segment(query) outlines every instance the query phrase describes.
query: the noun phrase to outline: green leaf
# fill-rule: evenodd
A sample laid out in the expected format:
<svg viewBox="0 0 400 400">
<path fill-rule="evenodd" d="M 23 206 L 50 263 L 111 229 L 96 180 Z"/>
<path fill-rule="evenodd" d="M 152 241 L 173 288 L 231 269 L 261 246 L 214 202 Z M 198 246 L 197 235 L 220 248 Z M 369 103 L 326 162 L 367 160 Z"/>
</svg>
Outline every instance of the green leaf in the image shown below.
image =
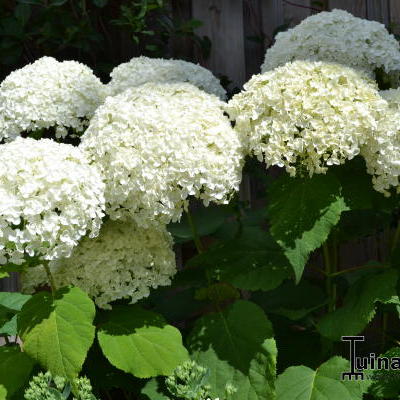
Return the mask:
<svg viewBox="0 0 400 400">
<path fill-rule="evenodd" d="M 141 383 L 140 381 L 132 378 L 132 375 L 126 373 L 118 369 L 109 363 L 101 350 L 97 340 L 96 339 L 89 351 L 83 367 L 81 375 L 87 377 L 91 382 L 95 392 L 104 391 L 104 390 L 108 391 L 115 388 L 122 388 L 130 392 L 137 392 L 137 385 Z"/>
<path fill-rule="evenodd" d="M 18 332 L 17 331 L 17 315 L 14 315 L 11 319 L 3 324 L 0 328 L 0 335 L 15 336 L 17 336 Z"/>
<path fill-rule="evenodd" d="M 193 221 L 197 229 L 198 236 L 205 236 L 213 234 L 224 222 L 230 214 L 229 207 L 224 206 L 214 207 L 211 206 L 206 208 L 202 207 L 192 213 Z M 191 227 L 185 214 L 179 223 L 175 223 L 168 225 L 168 229 L 175 239 L 175 243 L 182 243 L 190 241 L 194 239 Z"/>
<path fill-rule="evenodd" d="M 11 264 L 7 264 L 5 265 L 1 265 L 0 268 L 0 273 L 2 277 L 8 277 L 10 272 L 24 272 L 26 268 L 26 264 L 19 265 Z M 1 35 L 1 31 L 0 33 Z"/>
<path fill-rule="evenodd" d="M 153 311 L 162 314 L 167 321 L 184 321 L 192 316 L 201 312 L 205 305 L 204 302 L 195 299 L 195 293 L 196 289 L 192 287 L 183 290 L 182 287 L 175 286 L 176 289 L 167 288 L 163 287 L 153 291 L 149 297 L 150 302 L 154 306 Z M 207 282 L 204 282 L 204 286 L 206 286 Z"/>
<path fill-rule="evenodd" d="M 8 397 L 10 397 L 24 386 L 29 377 L 35 362 L 26 354 L 22 352 L 18 346 L 2 346 L 0 349 L 0 388 L 3 387 L 6 392 Z"/>
<path fill-rule="evenodd" d="M 221 282 L 223 283 L 218 283 L 210 285 L 210 286 L 198 289 L 195 294 L 195 299 L 202 301 L 207 300 L 212 302 L 215 304 L 223 303 L 229 301 L 236 300 L 240 298 L 240 292 L 235 288 L 228 284 Z"/>
<path fill-rule="evenodd" d="M 327 345 L 327 340 L 319 334 L 309 320 L 304 320 L 305 324 L 299 323 L 294 324 L 293 321 L 275 314 L 271 314 L 270 317 L 274 327 L 275 337 L 279 351 L 277 370 L 282 371 L 294 364 L 299 365 L 304 365 L 311 368 L 316 368 L 330 356 L 331 347 Z"/>
<path fill-rule="evenodd" d="M 64 5 L 69 0 L 50 0 L 50 5 L 56 7 L 58 7 Z"/>
<path fill-rule="evenodd" d="M 369 209 L 373 207 L 373 200 L 375 197 L 377 192 L 373 189 L 371 177 L 366 171 L 367 171 L 364 159 L 360 156 L 342 165 L 333 167 L 329 169 L 328 174 L 336 177 L 340 183 L 342 190 L 342 195 L 350 209 L 354 210 Z"/>
<path fill-rule="evenodd" d="M 48 391 L 51 396 L 51 399 L 54 400 L 66 400 L 66 396 L 65 398 L 64 395 L 55 388 L 51 387 L 47 389 L 49 390 Z"/>
<path fill-rule="evenodd" d="M 18 3 L 25 4 L 39 5 L 43 4 L 43 0 L 18 0 Z"/>
<path fill-rule="evenodd" d="M 338 341 L 344 335 L 356 335 L 360 333 L 372 319 L 375 314 L 376 307 L 375 303 L 380 302 L 384 303 L 391 300 L 396 294 L 397 271 L 393 269 L 385 269 L 385 271 L 377 274 L 370 274 L 358 280 L 349 290 L 345 297 L 343 306 L 335 311 L 324 316 L 318 323 L 318 331 L 324 336 L 332 340 Z"/>
<path fill-rule="evenodd" d="M 371 236 L 384 229 L 389 227 L 393 218 L 392 214 L 381 210 L 377 210 L 373 209 L 369 210 L 362 210 L 352 210 L 342 213 L 340 221 L 335 228 L 335 237 L 340 242 L 347 242 L 351 240 L 356 240 L 367 236 Z"/>
<path fill-rule="evenodd" d="M 290 265 L 282 250 L 268 233 L 257 227 L 245 227 L 240 237 L 215 246 L 209 250 L 191 259 L 189 263 L 190 266 L 205 267 L 210 268 L 216 279 L 227 282 L 240 289 L 247 290 L 262 290 L 267 291 L 275 288 L 281 284 L 283 280 L 289 277 L 291 273 Z"/>
<path fill-rule="evenodd" d="M 111 364 L 118 368 L 139 378 L 147 378 L 162 375 L 170 375 L 176 367 L 188 359 L 188 353 L 182 343 L 182 338 L 178 329 L 166 323 L 162 316 L 150 311 L 145 310 L 137 306 L 114 307 L 107 322 L 102 325 L 98 333 L 99 344 L 104 354 Z"/>
<path fill-rule="evenodd" d="M 286 281 L 279 287 L 267 293 L 256 293 L 252 296 L 252 300 L 261 306 L 268 313 L 272 313 L 280 315 L 293 320 L 297 320 L 303 318 L 311 312 L 326 304 L 326 297 L 324 292 L 318 287 L 303 279 L 298 285 L 295 285 L 293 281 Z"/>
<path fill-rule="evenodd" d="M 147 51 L 154 52 L 159 51 L 159 46 L 151 44 L 149 44 L 145 46 L 145 48 Z"/>
<path fill-rule="evenodd" d="M 255 227 L 261 228 L 265 226 L 267 221 L 266 211 L 265 207 L 260 209 L 247 209 L 241 210 L 241 214 L 240 223 L 237 218 L 233 219 L 227 219 L 224 223 L 213 235 L 213 237 L 219 240 L 227 240 L 236 239 L 240 233 L 242 229 L 244 230 L 250 227 L 256 228 Z"/>
<path fill-rule="evenodd" d="M 372 383 L 369 389 L 369 393 L 370 393 L 375 397 L 381 399 L 391 399 L 398 398 L 400 391 L 400 378 L 398 370 L 375 370 L 373 371 L 369 371 L 369 378 L 371 379 Z M 379 357 L 396 358 L 400 358 L 400 347 L 395 347 L 386 352 Z"/>
<path fill-rule="evenodd" d="M 101 8 L 105 7 L 108 3 L 108 0 L 92 0 L 94 5 L 100 8 Z"/>
<path fill-rule="evenodd" d="M 7 392 L 6 388 L 2 385 L 0 383 L 0 400 L 7 400 Z"/>
<path fill-rule="evenodd" d="M 342 212 L 348 209 L 341 195 L 341 185 L 335 177 L 326 175 L 315 175 L 311 178 L 292 178 L 284 175 L 272 184 L 269 194 L 269 213 L 271 225 L 271 234 L 283 249 L 293 268 L 297 283 L 301 278 L 302 274 L 310 253 L 321 246 L 326 240 L 331 230 L 339 221 Z"/>
<path fill-rule="evenodd" d="M 16 312 L 20 311 L 25 303 L 32 297 L 31 295 L 27 295 L 16 292 L 0 292 L 0 305 L 1 305 L 15 312 Z"/>
<path fill-rule="evenodd" d="M 368 382 L 364 381 L 341 381 L 341 373 L 349 370 L 350 366 L 348 361 L 340 357 L 334 357 L 321 365 L 316 371 L 304 366 L 298 366 L 290 367 L 283 372 L 277 379 L 276 386 L 277 400 L 361 400 L 368 387 Z"/>
<path fill-rule="evenodd" d="M 0 19 L 0 35 L 9 36 L 14 38 L 18 40 L 23 40 L 24 36 L 24 30 L 22 25 L 21 22 L 14 17 L 7 17 Z"/>
<path fill-rule="evenodd" d="M 163 388 L 161 387 L 162 385 L 157 378 L 152 378 L 154 379 L 149 380 L 146 384 L 141 391 L 141 394 L 144 395 L 146 400 L 170 400 L 170 397 L 165 394 Z"/>
<path fill-rule="evenodd" d="M 30 295 L 25 295 L 20 293 L 14 292 L 0 292 L 0 334 L 15 335 L 17 334 L 16 329 L 16 314 L 20 311 L 22 307 L 31 297 Z"/>
<path fill-rule="evenodd" d="M 21 22 L 23 26 L 25 26 L 29 19 L 31 15 L 31 6 L 28 4 L 17 4 L 14 10 L 14 16 Z"/>
<path fill-rule="evenodd" d="M 262 400 L 274 397 L 274 385 L 276 370 L 276 360 L 277 352 L 272 326 L 262 310 L 255 304 L 247 301 L 239 300 L 222 312 L 208 314 L 197 321 L 193 330 L 188 339 L 188 345 L 193 358 L 198 364 L 206 366 L 210 369 L 210 376 L 209 383 L 212 389 L 212 398 L 224 398 L 226 384 L 231 383 L 236 387 L 237 391 L 230 399 L 235 400 Z"/>
<path fill-rule="evenodd" d="M 12 318 L 14 314 L 11 310 L 6 307 L 5 307 L 0 304 L 0 326 L 4 325 L 7 322 Z"/>
<path fill-rule="evenodd" d="M 53 297 L 49 292 L 41 292 L 33 296 L 23 307 L 18 316 L 18 330 L 23 342 L 24 351 L 40 363 L 43 368 L 50 371 L 55 376 L 61 376 L 73 380 L 79 373 L 88 351 L 94 340 L 95 329 L 92 323 L 95 315 L 95 306 L 86 293 L 75 287 L 59 289 Z"/>
</svg>

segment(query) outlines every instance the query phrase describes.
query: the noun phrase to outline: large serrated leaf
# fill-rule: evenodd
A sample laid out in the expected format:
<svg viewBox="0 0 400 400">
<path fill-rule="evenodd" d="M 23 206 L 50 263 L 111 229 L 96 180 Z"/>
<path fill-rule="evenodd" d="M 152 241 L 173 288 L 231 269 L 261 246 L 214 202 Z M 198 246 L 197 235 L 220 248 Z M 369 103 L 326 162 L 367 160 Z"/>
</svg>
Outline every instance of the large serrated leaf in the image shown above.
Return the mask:
<svg viewBox="0 0 400 400">
<path fill-rule="evenodd" d="M 400 393 L 400 376 L 398 370 L 394 369 L 384 370 L 385 369 L 378 370 L 368 371 L 369 378 L 372 382 L 368 392 L 378 399 L 395 399 L 399 397 Z M 400 356 L 400 347 L 395 347 L 384 353 L 379 357 L 386 357 L 390 359 L 399 358 Z"/>
<path fill-rule="evenodd" d="M 114 308 L 109 317 L 108 321 L 101 326 L 98 335 L 99 344 L 104 354 L 111 364 L 118 368 L 139 378 L 147 378 L 162 375 L 170 375 L 176 367 L 188 359 L 188 353 L 182 343 L 182 338 L 178 329 L 166 323 L 162 316 L 153 312 L 145 310 L 137 306 L 123 306 Z"/>
<path fill-rule="evenodd" d="M 153 400 L 170 400 L 170 397 L 165 394 L 160 386 L 159 378 L 154 378 L 150 380 L 149 380 L 143 388 L 142 387 L 141 393 L 144 397 L 144 399 Z"/>
<path fill-rule="evenodd" d="M 189 349 L 194 359 L 201 365 L 207 366 L 210 370 L 210 376 L 209 383 L 212 389 L 213 398 L 219 397 L 224 398 L 226 384 L 231 383 L 237 390 L 230 399 L 235 400 L 262 400 L 274 398 L 274 385 L 276 369 L 276 361 L 277 351 L 271 324 L 262 310 L 253 303 L 241 300 L 236 302 L 227 309 L 221 312 L 209 314 L 198 320 L 188 340 Z"/>
<path fill-rule="evenodd" d="M 297 286 L 291 279 L 287 281 L 277 288 L 267 293 L 258 292 L 252 295 L 252 300 L 259 305 L 269 314 L 271 313 L 280 315 L 293 320 L 297 320 L 302 318 L 326 304 L 327 301 L 326 296 L 322 289 L 303 279 Z"/>
<path fill-rule="evenodd" d="M 192 218 L 197 230 L 197 234 L 200 236 L 205 236 L 210 235 L 217 231 L 223 224 L 226 219 L 230 214 L 230 210 L 228 206 L 211 206 L 206 208 L 202 207 L 198 209 L 193 213 Z M 174 237 L 175 243 L 184 243 L 194 239 L 193 233 L 188 218 L 187 214 L 184 214 L 180 221 L 176 223 L 172 223 L 168 225 L 168 230 Z"/>
<path fill-rule="evenodd" d="M 291 273 L 290 265 L 281 248 L 272 238 L 268 233 L 257 227 L 245 227 L 240 237 L 215 246 L 209 250 L 197 256 L 190 260 L 189 265 L 201 267 L 209 267 L 216 278 L 222 281 L 227 282 L 240 289 L 247 290 L 261 290 L 266 291 L 274 289 L 281 284 L 283 280 L 289 277 Z"/>
<path fill-rule="evenodd" d="M 20 350 L 19 346 L 2 346 L 0 349 L 0 400 L 1 398 L 1 387 L 3 387 L 7 397 L 11 397 L 15 393 L 22 388 L 28 379 L 34 365 L 34 361 L 27 355 Z"/>
<path fill-rule="evenodd" d="M 327 176 L 315 175 L 311 178 L 291 178 L 284 175 L 272 184 L 269 193 L 269 204 L 268 208 L 271 225 L 271 234 L 283 249 L 294 270 L 297 283 L 301 277 L 310 253 L 321 246 L 327 239 L 331 230 L 339 221 L 342 212 L 349 209 L 341 195 L 341 185 L 334 176 Z"/>
<path fill-rule="evenodd" d="M 77 376 L 80 371 L 89 349 L 94 339 L 95 328 L 92 323 L 95 315 L 95 306 L 88 296 L 81 289 L 74 287 L 60 289 L 56 292 L 54 298 L 49 292 L 41 292 L 33 296 L 23 307 L 18 316 L 18 330 L 23 342 L 24 351 L 40 363 L 43 368 L 50 371 L 55 376 L 62 376 L 71 380 Z"/>
<path fill-rule="evenodd" d="M 7 396 L 7 392 L 6 388 L 2 385 L 0 383 L 0 400 L 6 400 Z"/>
<path fill-rule="evenodd" d="M 324 316 L 318 323 L 318 331 L 324 336 L 332 340 L 340 340 L 341 336 L 358 335 L 372 319 L 375 314 L 376 304 L 378 302 L 384 303 L 390 300 L 396 293 L 397 271 L 393 269 L 388 269 L 383 272 L 375 274 L 371 274 L 358 280 L 349 290 L 344 300 L 343 306 L 331 313 Z"/>
<path fill-rule="evenodd" d="M 30 295 L 25 295 L 20 293 L 14 292 L 0 292 L 0 334 L 5 334 L 9 336 L 16 335 L 16 314 L 20 311 L 22 307 L 31 297 Z"/>
<path fill-rule="evenodd" d="M 331 175 L 338 179 L 342 188 L 342 195 L 350 209 L 354 210 L 369 209 L 373 208 L 373 200 L 376 196 L 377 192 L 373 188 L 370 175 L 368 174 L 364 159 L 360 156 L 338 166 L 333 166 L 329 168 L 327 175 Z"/>
<path fill-rule="evenodd" d="M 348 361 L 340 357 L 333 357 L 328 361 L 321 365 L 316 371 L 304 366 L 299 366 L 289 367 L 278 377 L 276 385 L 277 400 L 361 400 L 368 387 L 369 382 L 363 381 L 342 381 L 341 376 L 342 372 L 349 371 L 350 366 Z"/>
<path fill-rule="evenodd" d="M 27 295 L 16 292 L 0 292 L 0 305 L 6 307 L 15 312 L 17 312 L 21 310 L 23 305 L 32 297 L 29 295 Z"/>
</svg>

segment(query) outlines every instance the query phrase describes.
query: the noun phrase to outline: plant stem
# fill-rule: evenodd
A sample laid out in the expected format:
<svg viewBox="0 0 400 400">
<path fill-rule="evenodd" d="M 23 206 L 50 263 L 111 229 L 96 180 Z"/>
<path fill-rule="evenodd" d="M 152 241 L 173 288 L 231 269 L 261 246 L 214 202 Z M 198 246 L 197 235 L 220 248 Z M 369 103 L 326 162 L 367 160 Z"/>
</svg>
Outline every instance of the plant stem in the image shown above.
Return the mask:
<svg viewBox="0 0 400 400">
<path fill-rule="evenodd" d="M 191 214 L 189 210 L 186 211 L 189 224 L 189 225 L 191 229 L 195 245 L 197 250 L 199 254 L 203 253 L 204 249 L 203 245 L 200 238 L 198 234 L 198 232 Z"/>
<path fill-rule="evenodd" d="M 56 290 L 56 285 L 53 277 L 50 271 L 48 264 L 48 262 L 44 262 L 43 265 L 45 270 L 50 284 L 52 295 L 54 296 L 57 289 Z"/>
<path fill-rule="evenodd" d="M 288 0 L 284 0 L 285 3 L 292 6 L 301 8 L 308 9 L 312 11 L 321 12 L 321 9 L 319 9 L 312 7 L 296 3 L 293 2 Z"/>
<path fill-rule="evenodd" d="M 325 277 L 327 276 L 326 271 L 323 269 L 315 265 L 309 265 L 308 268 L 323 275 Z"/>
<path fill-rule="evenodd" d="M 392 253 L 395 249 L 399 240 L 400 236 L 400 220 L 397 225 L 397 226 L 391 245 L 391 251 Z"/>
<path fill-rule="evenodd" d="M 195 245 L 198 252 L 200 254 L 204 252 L 204 248 L 200 238 L 195 224 L 191 214 L 189 210 L 186 211 L 188 219 L 188 220 L 192 233 L 194 240 Z M 210 272 L 206 266 L 205 271 L 205 273 L 208 285 L 210 288 L 212 285 L 212 278 Z M 215 307 L 218 312 L 222 312 L 218 303 L 215 299 L 211 301 L 213 302 Z"/>
<path fill-rule="evenodd" d="M 355 271 L 360 270 L 372 268 L 383 268 L 383 265 L 381 264 L 377 265 L 367 265 L 354 267 L 343 270 L 333 273 L 331 273 L 330 277 L 336 277 L 341 275 L 344 274 Z"/>
<path fill-rule="evenodd" d="M 108 400 L 112 400 L 112 398 L 109 392 L 109 391 L 106 390 L 105 393 Z"/>
</svg>

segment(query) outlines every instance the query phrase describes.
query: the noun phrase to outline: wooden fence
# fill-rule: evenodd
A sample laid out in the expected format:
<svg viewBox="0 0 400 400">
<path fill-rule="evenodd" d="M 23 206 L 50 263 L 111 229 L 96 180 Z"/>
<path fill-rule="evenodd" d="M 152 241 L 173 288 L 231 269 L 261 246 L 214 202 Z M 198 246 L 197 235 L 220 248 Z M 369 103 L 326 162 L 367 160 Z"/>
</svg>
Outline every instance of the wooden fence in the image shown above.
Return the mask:
<svg viewBox="0 0 400 400">
<path fill-rule="evenodd" d="M 191 17 L 199 20 L 204 23 L 196 32 L 201 36 L 206 36 L 210 38 L 212 44 L 210 57 L 202 63 L 219 76 L 226 76 L 232 81 L 233 85 L 240 88 L 254 73 L 258 73 L 266 49 L 272 44 L 274 34 L 277 29 L 295 25 L 308 16 L 323 10 L 330 10 L 335 8 L 344 9 L 356 16 L 381 22 L 395 30 L 400 26 L 400 0 L 325 0 L 321 1 L 305 0 L 175 0 L 173 4 L 173 12 L 180 17 Z"/>
</svg>

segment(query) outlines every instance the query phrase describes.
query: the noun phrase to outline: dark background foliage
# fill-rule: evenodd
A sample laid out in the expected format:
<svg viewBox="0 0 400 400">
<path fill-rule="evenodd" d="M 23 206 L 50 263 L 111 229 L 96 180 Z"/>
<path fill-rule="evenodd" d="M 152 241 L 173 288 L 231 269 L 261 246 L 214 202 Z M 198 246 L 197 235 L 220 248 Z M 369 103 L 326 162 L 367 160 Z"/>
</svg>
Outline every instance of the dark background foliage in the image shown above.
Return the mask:
<svg viewBox="0 0 400 400">
<path fill-rule="evenodd" d="M 182 54 L 182 42 L 188 42 L 202 53 L 206 55 L 210 46 L 207 38 L 201 38 L 194 34 L 194 29 L 201 25 L 200 21 L 193 19 L 182 19 L 172 13 L 172 2 L 163 0 L 46 0 L 3 0 L 0 4 L 0 81 L 13 70 L 46 55 L 55 57 L 60 60 L 67 59 L 74 59 L 89 65 L 101 76 L 106 79 L 113 67 L 138 55 L 144 55 L 156 57 L 171 57 L 188 58 L 188 53 Z"/>
</svg>

